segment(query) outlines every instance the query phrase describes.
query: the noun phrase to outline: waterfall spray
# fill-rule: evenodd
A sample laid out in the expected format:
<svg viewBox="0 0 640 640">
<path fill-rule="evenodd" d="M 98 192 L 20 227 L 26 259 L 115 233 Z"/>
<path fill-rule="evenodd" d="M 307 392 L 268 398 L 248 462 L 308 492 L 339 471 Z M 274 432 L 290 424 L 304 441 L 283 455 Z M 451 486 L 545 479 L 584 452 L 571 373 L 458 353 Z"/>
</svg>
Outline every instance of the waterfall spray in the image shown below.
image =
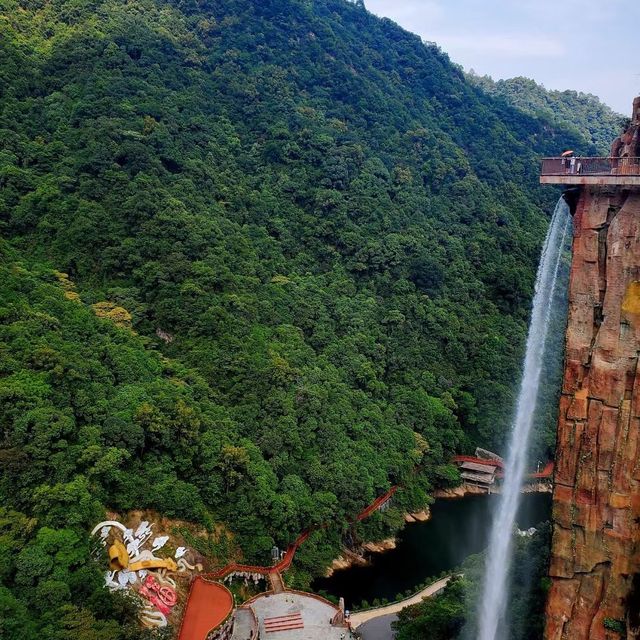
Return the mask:
<svg viewBox="0 0 640 640">
<path fill-rule="evenodd" d="M 544 354 L 554 296 L 556 292 L 559 269 L 571 220 L 566 202 L 561 198 L 556 206 L 543 248 L 538 269 L 522 377 L 516 412 L 505 468 L 504 481 L 499 505 L 493 521 L 484 577 L 483 589 L 479 613 L 479 640 L 497 640 L 500 625 L 504 626 L 506 608 L 508 597 L 508 577 L 511 563 L 513 531 L 525 472 L 530 434 L 536 407 Z"/>
</svg>

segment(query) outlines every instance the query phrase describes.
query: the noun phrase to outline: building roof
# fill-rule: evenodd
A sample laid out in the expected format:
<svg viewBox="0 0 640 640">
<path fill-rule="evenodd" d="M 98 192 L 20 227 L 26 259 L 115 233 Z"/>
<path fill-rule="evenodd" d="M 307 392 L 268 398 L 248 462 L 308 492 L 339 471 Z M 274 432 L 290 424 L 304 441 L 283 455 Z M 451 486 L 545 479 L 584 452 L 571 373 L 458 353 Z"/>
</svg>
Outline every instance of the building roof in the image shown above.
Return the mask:
<svg viewBox="0 0 640 640">
<path fill-rule="evenodd" d="M 471 481 L 489 485 L 494 483 L 494 476 L 489 474 L 484 474 L 469 472 L 462 472 L 461 477 L 465 480 L 469 480 Z"/>
<path fill-rule="evenodd" d="M 234 601 L 231 592 L 220 583 L 208 581 L 199 576 L 193 581 L 189 598 L 183 617 L 183 621 L 178 640 L 205 640 L 209 632 L 222 624 L 232 612 L 234 607 Z"/>
<path fill-rule="evenodd" d="M 495 466 L 464 461 L 459 465 L 461 469 L 467 470 L 475 472 L 484 474 L 493 475 L 497 467 Z"/>
</svg>

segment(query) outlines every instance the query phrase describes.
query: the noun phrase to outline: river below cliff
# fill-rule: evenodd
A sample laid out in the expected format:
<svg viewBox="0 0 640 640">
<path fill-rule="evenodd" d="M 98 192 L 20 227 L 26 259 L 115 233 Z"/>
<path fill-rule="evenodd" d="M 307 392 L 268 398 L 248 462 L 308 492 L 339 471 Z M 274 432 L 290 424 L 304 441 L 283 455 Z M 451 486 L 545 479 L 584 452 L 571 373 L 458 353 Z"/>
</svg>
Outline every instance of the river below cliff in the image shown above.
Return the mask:
<svg viewBox="0 0 640 640">
<path fill-rule="evenodd" d="M 367 566 L 353 566 L 347 569 L 335 571 L 331 577 L 316 580 L 313 585 L 314 591 L 323 590 L 337 597 L 345 597 L 346 608 L 352 608 L 364 600 L 370 603 L 376 598 L 394 600 L 398 594 L 408 590 L 413 591 L 428 578 L 435 577 L 442 572 L 456 569 L 467 556 L 483 551 L 488 545 L 492 513 L 499 496 L 470 495 L 460 499 L 439 499 L 431 506 L 431 519 L 425 522 L 418 522 L 408 525 L 399 533 L 396 548 L 387 552 L 370 555 Z M 522 495 L 522 504 L 517 519 L 518 526 L 523 530 L 551 518 L 551 494 L 531 493 Z"/>
</svg>

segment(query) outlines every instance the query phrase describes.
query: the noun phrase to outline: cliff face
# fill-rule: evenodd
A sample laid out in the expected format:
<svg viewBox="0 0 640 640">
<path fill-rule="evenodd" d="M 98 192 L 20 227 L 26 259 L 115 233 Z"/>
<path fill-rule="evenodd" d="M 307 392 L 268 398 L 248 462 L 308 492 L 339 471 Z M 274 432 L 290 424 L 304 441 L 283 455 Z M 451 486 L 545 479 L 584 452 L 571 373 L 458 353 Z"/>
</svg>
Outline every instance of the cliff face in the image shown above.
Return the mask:
<svg viewBox="0 0 640 640">
<path fill-rule="evenodd" d="M 630 640 L 640 638 L 640 370 L 637 359 L 640 353 L 640 188 L 584 186 L 581 192 L 574 216 L 573 258 L 569 295 L 569 317 L 566 340 L 566 361 L 560 408 L 553 514 L 554 528 L 550 574 L 552 585 L 547 606 L 546 640 L 594 640 L 626 637 Z M 640 133 L 640 99 L 635 99 L 633 123 L 611 150 L 617 156 L 637 156 Z"/>
</svg>

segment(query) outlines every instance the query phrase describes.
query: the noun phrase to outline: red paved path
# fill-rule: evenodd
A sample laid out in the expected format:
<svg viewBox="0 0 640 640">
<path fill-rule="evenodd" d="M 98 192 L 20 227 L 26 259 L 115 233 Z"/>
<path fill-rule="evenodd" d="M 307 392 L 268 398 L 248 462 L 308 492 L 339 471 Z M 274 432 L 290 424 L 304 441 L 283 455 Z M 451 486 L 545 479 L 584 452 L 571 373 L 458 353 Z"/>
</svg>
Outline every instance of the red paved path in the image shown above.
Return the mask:
<svg viewBox="0 0 640 640">
<path fill-rule="evenodd" d="M 219 583 L 208 581 L 198 575 L 192 583 L 179 634 L 180 640 L 204 640 L 209 631 L 221 624 L 233 610 L 234 604 L 233 597 L 229 590 Z"/>
</svg>

